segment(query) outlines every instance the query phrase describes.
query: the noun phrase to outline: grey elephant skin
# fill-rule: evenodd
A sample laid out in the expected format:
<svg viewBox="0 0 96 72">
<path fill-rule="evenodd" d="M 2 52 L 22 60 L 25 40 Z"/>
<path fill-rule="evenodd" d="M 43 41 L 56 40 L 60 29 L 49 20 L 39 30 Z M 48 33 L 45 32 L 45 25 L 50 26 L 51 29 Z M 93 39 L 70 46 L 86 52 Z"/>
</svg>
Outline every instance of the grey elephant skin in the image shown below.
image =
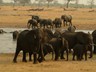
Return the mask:
<svg viewBox="0 0 96 72">
<path fill-rule="evenodd" d="M 66 57 L 68 61 L 68 44 L 68 43 L 65 39 L 60 37 L 61 38 L 52 38 L 48 43 L 52 45 L 55 53 L 55 61 L 56 59 L 57 61 L 60 54 L 60 58 L 63 59 L 65 58 L 63 56 L 64 52 L 65 51 L 66 51 L 66 55 L 67 57 Z"/>
<path fill-rule="evenodd" d="M 52 36 L 53 34 L 50 30 L 46 29 L 33 29 L 35 30 L 32 30 L 28 31 L 30 30 L 25 30 L 20 33 L 18 38 L 17 41 L 17 45 L 15 55 L 13 61 L 14 62 L 18 62 L 16 60 L 18 55 L 21 50 L 23 51 L 23 57 L 22 61 L 26 62 L 27 61 L 26 58 L 26 54 L 28 51 L 29 54 L 33 53 L 34 57 L 34 62 L 32 63 L 37 63 L 37 57 L 38 51 L 41 58 L 41 62 L 42 61 L 44 60 L 44 56 L 43 52 L 44 44 L 50 40 L 51 38 L 52 40 Z"/>
<path fill-rule="evenodd" d="M 28 19 L 27 26 L 29 29 L 30 27 L 31 25 L 32 30 L 34 28 L 38 28 L 38 22 L 34 19 L 30 19 L 29 21 Z"/>
<path fill-rule="evenodd" d="M 73 49 L 73 60 L 75 60 L 75 56 L 78 58 L 76 59 L 81 61 L 83 58 L 83 54 L 85 54 L 85 60 L 87 60 L 87 49 L 88 45 L 87 47 L 84 45 L 80 44 L 76 44 Z"/>
<path fill-rule="evenodd" d="M 93 42 L 95 45 L 94 44 L 94 49 L 93 53 L 96 54 L 96 31 L 95 29 L 92 33 L 93 38 Z"/>
<path fill-rule="evenodd" d="M 62 15 L 61 18 L 63 21 L 64 26 L 68 26 L 68 22 L 69 22 L 69 26 L 72 26 L 72 16 L 70 15 Z"/>
<path fill-rule="evenodd" d="M 82 32 L 72 32 L 74 33 L 68 32 L 64 32 L 63 34 L 62 32 L 62 37 L 64 37 L 68 42 L 69 46 L 69 50 L 71 50 L 76 44 L 89 45 L 93 44 L 93 41 L 92 36 L 93 35 Z M 92 54 L 92 46 L 91 48 L 90 46 L 91 49 L 89 49 L 90 51 L 90 57 L 91 55 L 90 59 L 93 55 Z"/>
<path fill-rule="evenodd" d="M 62 24 L 62 22 L 60 18 L 56 18 L 53 20 L 53 24 L 54 24 L 56 28 L 60 28 Z"/>
</svg>

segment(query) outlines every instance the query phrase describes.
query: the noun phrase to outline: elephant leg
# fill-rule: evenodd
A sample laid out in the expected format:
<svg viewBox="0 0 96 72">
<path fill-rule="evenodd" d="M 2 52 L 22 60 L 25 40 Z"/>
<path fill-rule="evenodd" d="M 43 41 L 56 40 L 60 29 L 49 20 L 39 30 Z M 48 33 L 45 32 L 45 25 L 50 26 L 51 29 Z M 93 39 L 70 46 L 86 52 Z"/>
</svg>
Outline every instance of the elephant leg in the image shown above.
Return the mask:
<svg viewBox="0 0 96 72">
<path fill-rule="evenodd" d="M 68 57 L 69 53 L 68 52 L 68 48 L 66 51 L 67 56 L 67 60 L 68 62 Z"/>
<path fill-rule="evenodd" d="M 88 58 L 92 58 L 93 57 L 93 53 L 91 48 L 90 51 L 90 57 Z"/>
<path fill-rule="evenodd" d="M 87 49 L 85 52 L 85 60 L 87 60 Z"/>
<path fill-rule="evenodd" d="M 26 57 L 26 53 L 27 52 L 23 51 L 23 57 L 22 61 L 25 62 L 27 62 Z"/>
<path fill-rule="evenodd" d="M 44 55 L 43 49 L 44 47 L 43 46 L 45 45 L 41 45 L 41 49 L 40 47 L 41 51 L 40 52 L 41 58 L 41 60 L 44 61 L 45 60 Z"/>
<path fill-rule="evenodd" d="M 33 54 L 34 58 L 33 56 L 34 60 L 34 62 L 32 63 L 37 64 L 38 63 L 37 60 L 37 53 L 35 53 Z"/>
<path fill-rule="evenodd" d="M 71 53 L 71 49 L 69 49 L 69 53 Z"/>
<path fill-rule="evenodd" d="M 81 60 L 84 59 L 83 56 L 83 52 L 81 55 Z"/>
<path fill-rule="evenodd" d="M 67 20 L 66 22 L 66 26 L 69 26 L 67 24 Z"/>
<path fill-rule="evenodd" d="M 94 50 L 93 53 L 96 54 L 96 46 L 94 46 Z"/>
<path fill-rule="evenodd" d="M 75 61 L 75 57 L 76 55 L 74 51 L 73 54 L 73 59 L 71 60 Z"/>
<path fill-rule="evenodd" d="M 14 63 L 18 63 L 17 62 L 16 60 L 18 55 L 20 51 L 21 50 L 16 49 L 16 51 L 13 61 Z"/>
<path fill-rule="evenodd" d="M 72 26 L 72 22 L 70 20 L 70 26 Z"/>
<path fill-rule="evenodd" d="M 29 61 L 32 61 L 32 56 L 31 58 L 32 54 L 31 51 L 30 53 L 29 51 Z"/>
<path fill-rule="evenodd" d="M 60 59 L 65 59 L 64 56 L 64 50 L 62 50 L 61 53 Z"/>
<path fill-rule="evenodd" d="M 55 51 L 55 61 L 57 61 L 59 56 L 58 50 L 56 53 Z"/>
<path fill-rule="evenodd" d="M 63 23 L 65 27 L 65 21 L 63 19 Z"/>
</svg>

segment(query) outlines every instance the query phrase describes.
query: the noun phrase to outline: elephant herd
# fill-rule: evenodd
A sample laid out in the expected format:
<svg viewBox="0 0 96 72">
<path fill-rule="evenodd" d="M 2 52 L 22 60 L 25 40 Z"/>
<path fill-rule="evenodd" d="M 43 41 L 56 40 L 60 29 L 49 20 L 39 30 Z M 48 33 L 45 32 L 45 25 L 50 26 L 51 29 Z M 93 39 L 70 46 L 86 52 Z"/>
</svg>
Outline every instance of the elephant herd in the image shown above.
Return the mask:
<svg viewBox="0 0 96 72">
<path fill-rule="evenodd" d="M 23 51 L 23 55 L 22 60 L 23 62 L 27 62 L 26 56 L 28 52 L 29 56 L 29 61 L 32 61 L 32 57 L 30 56 L 33 56 L 33 63 L 36 64 L 36 63 L 45 61 L 45 57 L 48 53 L 52 53 L 52 59 L 56 61 L 60 59 L 64 59 L 68 61 L 69 59 L 69 53 L 73 52 L 72 53 L 73 57 L 72 60 L 78 59 L 76 60 L 81 60 L 83 59 L 83 55 L 85 55 L 84 59 L 87 60 L 87 51 L 89 51 L 90 52 L 89 57 L 90 58 L 94 57 L 93 56 L 93 53 L 96 54 L 96 30 L 93 31 L 92 34 L 83 32 L 82 31 L 76 32 L 75 33 L 76 27 L 72 25 L 72 16 L 70 15 L 62 15 L 61 18 L 56 18 L 52 21 L 51 19 L 42 19 L 38 16 L 32 15 L 32 19 L 29 20 L 27 24 L 27 27 L 30 28 L 31 25 L 32 27 L 32 29 L 31 30 L 27 29 L 27 30 L 20 31 L 16 31 L 12 32 L 13 38 L 13 40 L 18 40 L 15 42 L 17 42 L 15 54 L 13 60 L 14 63 L 18 62 L 17 61 L 18 53 L 19 55 L 20 51 Z M 69 21 L 69 26 L 67 30 L 63 30 L 62 32 L 61 26 L 62 24 L 62 20 L 65 27 L 66 26 L 67 26 Z M 7 33 L 1 29 L 0 31 L 0 35 L 2 33 Z M 55 31 L 53 32 L 53 27 L 55 27 Z M 56 28 L 60 28 L 60 29 L 59 30 Z M 66 57 L 64 56 L 65 54 L 66 56 Z M 94 50 L 93 48 L 94 45 Z M 52 29 L 50 29 L 51 27 Z M 66 55 L 65 53 L 66 51 Z M 50 25 L 50 28 L 49 27 Z"/>
<path fill-rule="evenodd" d="M 40 18 L 40 17 L 36 15 L 32 15 L 32 19 L 28 20 L 27 25 L 27 26 L 29 29 L 31 25 L 32 29 L 35 28 L 42 28 L 40 27 L 46 28 L 50 28 L 48 27 L 52 28 L 55 27 L 56 28 L 60 28 L 63 23 L 65 25 L 63 26 L 68 26 L 68 22 L 70 27 L 71 25 L 72 27 L 72 16 L 70 15 L 62 15 L 61 18 L 55 18 L 54 20 L 50 19 L 46 19 Z"/>
<path fill-rule="evenodd" d="M 48 53 L 52 53 L 52 59 L 56 61 L 60 59 L 66 59 L 68 62 L 69 58 L 69 53 L 72 52 L 73 56 L 72 60 L 75 60 L 75 56 L 77 60 L 81 60 L 83 59 L 83 55 L 85 55 L 84 59 L 87 60 L 87 51 L 90 51 L 89 58 L 92 58 L 93 56 L 93 52 L 95 53 L 96 53 L 96 46 L 95 48 L 96 41 L 95 43 L 96 29 L 92 34 L 88 33 L 86 33 L 79 31 L 81 32 L 73 32 L 65 30 L 66 31 L 61 32 L 61 29 L 59 30 L 56 29 L 54 33 L 53 30 L 46 28 L 35 28 L 37 29 L 27 30 L 21 31 L 18 36 L 17 41 L 16 51 L 14 57 L 13 62 L 16 63 L 17 61 L 17 57 L 21 50 L 22 52 L 23 50 L 23 55 L 22 60 L 23 62 L 27 62 L 26 55 L 28 52 L 29 56 L 29 61 L 32 61 L 31 55 L 32 56 L 33 54 L 33 63 L 36 64 L 37 62 L 41 62 L 45 61 L 45 57 Z M 94 52 L 93 49 L 93 44 L 94 46 Z M 64 54 L 67 56 L 65 58 Z M 65 53 L 66 52 L 66 55 Z"/>
</svg>

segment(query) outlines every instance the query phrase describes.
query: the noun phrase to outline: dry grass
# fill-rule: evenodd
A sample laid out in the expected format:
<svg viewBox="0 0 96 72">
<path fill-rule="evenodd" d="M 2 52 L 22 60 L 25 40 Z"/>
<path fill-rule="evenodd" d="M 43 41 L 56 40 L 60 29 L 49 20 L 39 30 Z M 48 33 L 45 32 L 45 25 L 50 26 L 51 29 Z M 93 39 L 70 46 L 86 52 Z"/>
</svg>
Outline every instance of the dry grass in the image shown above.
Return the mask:
<svg viewBox="0 0 96 72">
<path fill-rule="evenodd" d="M 96 10 L 95 8 L 93 12 L 89 12 L 92 10 L 88 9 L 78 9 L 73 11 L 67 10 L 69 11 L 65 11 L 61 8 L 53 8 L 55 7 L 49 8 L 44 8 L 44 11 L 28 11 L 28 10 L 36 7 L 21 7 L 19 6 L 14 8 L 9 6 L 2 6 L 0 12 L 0 27 L 26 27 L 27 21 L 32 17 L 29 15 L 38 15 L 42 18 L 49 18 L 53 19 L 57 17 L 59 17 L 64 14 L 67 14 L 72 15 L 73 19 L 73 26 L 74 24 L 77 28 L 78 29 L 87 29 L 91 30 L 96 29 Z"/>
</svg>

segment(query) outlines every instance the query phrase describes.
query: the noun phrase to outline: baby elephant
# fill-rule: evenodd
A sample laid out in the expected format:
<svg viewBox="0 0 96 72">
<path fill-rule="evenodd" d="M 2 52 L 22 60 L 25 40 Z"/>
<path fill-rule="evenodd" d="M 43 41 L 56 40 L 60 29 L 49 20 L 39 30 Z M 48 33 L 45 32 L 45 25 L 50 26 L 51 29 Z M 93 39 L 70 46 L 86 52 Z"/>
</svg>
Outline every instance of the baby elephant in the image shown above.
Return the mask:
<svg viewBox="0 0 96 72">
<path fill-rule="evenodd" d="M 85 60 L 87 60 L 87 49 L 85 45 L 80 44 L 76 44 L 73 49 L 74 53 L 73 51 L 73 60 L 75 60 L 75 56 L 78 58 L 76 59 L 81 61 L 83 58 L 83 54 L 85 54 Z"/>
</svg>

